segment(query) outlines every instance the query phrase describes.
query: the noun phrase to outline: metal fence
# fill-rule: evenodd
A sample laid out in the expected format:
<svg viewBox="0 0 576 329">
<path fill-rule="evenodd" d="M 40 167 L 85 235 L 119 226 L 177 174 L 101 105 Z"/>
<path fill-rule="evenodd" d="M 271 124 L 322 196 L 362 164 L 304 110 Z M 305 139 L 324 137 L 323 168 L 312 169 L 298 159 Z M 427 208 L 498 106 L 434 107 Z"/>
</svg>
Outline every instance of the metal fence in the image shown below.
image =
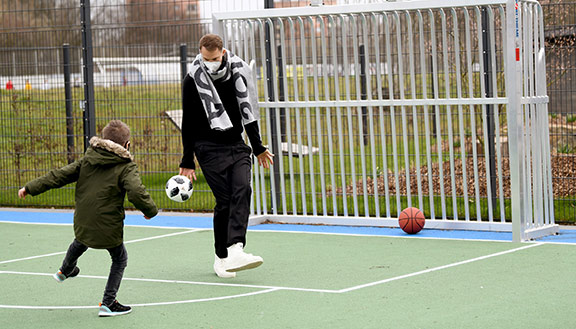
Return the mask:
<svg viewBox="0 0 576 329">
<path fill-rule="evenodd" d="M 172 175 L 177 173 L 182 151 L 179 131 L 166 113 L 181 108 L 180 84 L 182 77 L 182 61 L 195 57 L 197 43 L 202 35 L 211 31 L 211 14 L 215 12 L 265 8 L 265 1 L 187 0 L 91 0 L 64 0 L 54 1 L 0 0 L 0 121 L 1 133 L 0 206 L 13 206 L 72 207 L 74 203 L 73 185 L 23 201 L 16 198 L 16 190 L 30 180 L 81 156 L 90 136 L 98 133 L 110 119 L 122 119 L 132 128 L 132 149 L 146 185 L 161 208 L 209 211 L 213 208 L 214 200 L 203 178 L 196 184 L 194 203 L 178 204 L 167 199 L 164 194 L 165 181 Z M 275 1 L 267 5 L 285 6 L 306 5 L 303 1 Z"/>
<path fill-rule="evenodd" d="M 197 182 L 194 202 L 181 205 L 168 201 L 162 193 L 165 180 L 176 172 L 181 154 L 179 131 L 166 113 L 180 109 L 181 58 L 195 56 L 195 46 L 201 35 L 212 30 L 211 14 L 229 10 L 259 10 L 267 6 L 283 7 L 308 5 L 308 1 L 133 1 L 91 0 L 89 20 L 81 19 L 87 1 L 48 1 L 37 4 L 22 0 L 0 0 L 0 83 L 1 143 L 0 206 L 73 206 L 73 189 L 66 188 L 22 202 L 16 199 L 16 189 L 28 180 L 81 155 L 84 149 L 85 124 L 91 123 L 97 132 L 112 118 L 123 119 L 133 128 L 134 151 L 146 184 L 162 209 L 212 210 L 212 197 L 205 182 Z M 297 198 L 285 200 L 270 195 L 271 185 L 255 185 L 261 195 L 265 191 L 270 196 L 254 201 L 254 211 L 318 214 L 328 213 L 364 216 L 379 207 L 381 215 L 393 215 L 397 208 L 409 203 L 419 206 L 417 178 L 417 172 L 403 169 L 417 165 L 401 158 L 398 164 L 398 177 L 388 178 L 382 166 L 371 167 L 372 159 L 365 156 L 369 169 L 362 169 L 362 163 L 353 162 L 355 174 L 348 167 L 345 172 L 334 171 L 335 183 L 329 174 L 330 164 L 326 159 L 324 176 L 311 170 L 321 168 L 320 164 L 300 155 L 306 152 L 316 154 L 317 140 L 298 143 L 298 131 L 286 130 L 286 121 L 295 129 L 295 118 L 285 114 L 295 112 L 275 106 L 278 112 L 273 126 L 263 123 L 263 133 L 272 135 L 274 127 L 282 137 L 286 155 L 290 155 L 289 142 L 311 147 L 292 150 L 293 169 L 301 168 L 304 174 L 293 176 L 300 185 L 285 185 L 289 192 L 294 187 Z M 566 191 L 557 198 L 556 219 L 573 220 L 575 216 L 576 191 L 572 191 L 574 175 L 570 170 L 571 154 L 557 151 L 570 151 L 571 133 L 567 128 L 573 108 L 574 89 L 568 78 L 574 75 L 574 62 L 568 54 L 574 54 L 573 14 L 576 4 L 569 1 L 549 3 L 543 1 L 548 64 L 551 123 L 563 128 L 550 128 L 554 191 Z M 289 48 L 269 50 L 281 55 L 274 64 L 279 68 L 276 93 L 261 79 L 259 89 L 263 101 L 274 92 L 277 101 L 296 101 L 289 93 L 281 94 L 283 88 L 300 88 L 300 97 L 313 101 L 326 101 L 324 73 L 330 78 L 339 67 L 326 66 L 323 71 L 315 71 L 314 64 L 322 63 L 322 56 L 343 61 L 343 46 L 337 43 L 338 53 L 323 53 L 318 40 L 299 33 L 299 27 L 295 27 L 295 33 L 278 34 L 274 37 L 297 38 L 296 45 L 318 41 L 315 48 L 307 48 L 310 58 L 316 58 L 318 63 L 308 62 L 301 69 L 318 72 L 319 81 L 298 78 L 301 73 L 293 69 L 300 64 L 301 47 L 294 58 Z M 502 214 L 500 186 L 504 187 L 508 178 L 506 173 L 488 190 L 499 187 L 489 198 L 486 190 L 464 192 L 457 183 L 462 176 L 455 162 L 453 171 L 449 163 L 444 169 L 454 174 L 444 192 L 447 199 L 442 202 L 440 193 L 434 191 L 445 186 L 433 186 L 434 216 L 438 218 L 477 218 L 476 203 L 469 214 L 460 212 L 465 195 L 476 202 L 476 195 L 481 195 L 479 204 L 495 197 L 492 212 L 480 206 L 480 218 L 498 220 L 510 217 Z M 391 89 L 387 77 L 381 81 L 362 78 L 379 69 L 385 75 L 386 65 L 366 67 L 365 63 L 374 63 L 374 51 L 355 43 L 359 37 L 351 30 L 345 38 L 349 58 L 357 63 L 349 62 L 349 94 L 367 102 L 372 98 L 397 99 L 402 88 Z M 331 142 L 350 150 L 350 137 L 356 148 L 344 157 L 362 158 L 363 140 L 370 137 L 369 127 L 375 127 L 374 136 L 379 136 L 380 122 L 379 112 L 364 103 L 360 123 L 354 133 Z M 406 105 L 406 124 L 402 120 L 402 109 L 395 109 L 396 120 L 385 121 L 383 138 L 390 146 L 399 147 L 401 156 L 415 154 L 416 147 L 410 143 L 408 152 L 403 151 L 404 132 L 408 136 L 421 133 L 410 119 L 412 108 Z M 415 90 L 404 89 L 405 96 L 420 95 L 420 84 L 427 82 L 430 94 L 445 92 L 442 73 L 444 55 L 440 54 L 434 71 L 431 57 L 415 60 L 413 70 L 418 73 L 425 66 L 427 74 L 438 73 L 438 85 L 415 74 Z M 459 132 L 449 141 L 431 147 L 440 148 L 444 157 L 450 159 L 450 148 L 456 156 L 465 146 L 462 142 L 475 137 L 478 152 L 482 153 L 493 134 L 478 127 L 481 131 L 465 130 L 462 140 Z M 448 116 L 431 111 L 430 131 L 448 139 Z M 87 50 L 91 51 L 94 71 L 93 96 L 86 90 L 83 72 Z M 375 189 L 377 177 L 387 177 L 391 207 L 376 206 L 373 197 L 386 198 L 386 191 Z M 315 20 L 301 22 L 308 28 L 323 29 L 330 40 L 330 22 Z M 470 11 L 470 33 L 474 44 L 478 43 L 478 18 L 475 11 Z M 353 201 L 334 207 L 334 194 L 352 196 L 359 196 L 357 206 Z M 317 125 L 315 108 L 301 109 L 303 130 L 309 110 L 309 125 Z M 499 174 L 486 171 L 489 165 L 477 170 L 483 186 Z M 231 37 L 229 46 L 241 53 L 251 46 Z M 94 120 L 85 120 L 85 101 L 92 96 Z M 88 23 L 91 31 L 92 47 L 82 49 L 83 35 Z M 330 123 L 336 130 L 338 117 L 334 106 L 330 121 L 320 117 L 321 128 Z M 65 96 L 64 69 L 70 69 L 70 96 Z M 391 123 L 405 128 L 392 144 Z M 502 85 L 503 66 L 495 65 L 496 85 Z M 324 190 L 301 189 L 320 183 L 322 177 L 327 177 Z M 471 70 L 477 76 L 483 71 L 480 60 L 473 62 Z M 346 106 L 341 113 L 342 127 L 348 126 L 348 110 Z M 438 47 L 442 48 L 442 26 L 439 20 L 437 27 Z M 400 31 L 401 35 L 395 42 L 410 42 L 407 31 Z M 69 64 L 63 65 L 64 44 L 68 44 Z M 404 54 L 403 69 L 410 74 L 409 56 Z M 494 48 L 495 63 L 501 63 L 502 51 Z M 453 27 L 451 12 L 446 12 L 447 28 Z M 502 29 L 497 22 L 492 31 L 498 39 Z M 338 84 L 341 95 L 347 95 L 346 84 Z M 261 78 L 267 73 L 262 65 L 256 73 Z M 410 17 L 415 24 L 413 34 L 419 30 L 417 17 Z M 362 23 L 355 18 L 357 33 L 362 31 Z M 429 171 L 434 176 L 439 175 L 439 168 L 431 167 Z M 421 155 L 421 166 L 433 162 Z M 5 87 L 9 79 L 15 88 L 9 91 Z M 467 178 L 474 176 L 474 170 L 467 170 Z M 258 173 L 258 179 L 268 179 L 264 173 Z M 423 115 L 423 108 L 418 108 L 416 117 Z M 399 13 L 400 21 L 407 20 L 406 15 Z M 26 79 L 30 82 L 31 91 L 26 89 Z M 419 147 L 426 145 L 423 134 Z M 285 174 L 289 172 L 290 163 L 286 162 Z M 398 54 L 389 54 L 396 62 Z M 462 42 L 465 31 L 459 30 Z M 446 204 L 447 210 L 435 207 Z M 425 13 L 423 22 L 430 23 Z M 368 115 L 373 110 L 373 123 Z M 328 141 L 321 146 L 327 151 Z M 457 212 L 452 212 L 455 199 Z M 566 13 L 562 21 L 558 13 Z M 446 49 L 450 57 L 456 53 Z M 403 84 L 411 85 L 410 77 Z M 401 76 L 393 72 L 394 80 Z M 256 49 L 261 55 L 264 47 Z M 492 13 L 498 19 L 499 11 Z M 377 1 L 353 1 L 367 3 Z"/>
<path fill-rule="evenodd" d="M 550 98 L 550 124 L 549 128 L 551 149 L 555 200 L 556 200 L 556 219 L 563 221 L 574 222 L 576 217 L 576 91 L 576 1 L 570 0 L 568 1 L 542 1 L 544 12 L 546 44 L 548 94 Z"/>
</svg>

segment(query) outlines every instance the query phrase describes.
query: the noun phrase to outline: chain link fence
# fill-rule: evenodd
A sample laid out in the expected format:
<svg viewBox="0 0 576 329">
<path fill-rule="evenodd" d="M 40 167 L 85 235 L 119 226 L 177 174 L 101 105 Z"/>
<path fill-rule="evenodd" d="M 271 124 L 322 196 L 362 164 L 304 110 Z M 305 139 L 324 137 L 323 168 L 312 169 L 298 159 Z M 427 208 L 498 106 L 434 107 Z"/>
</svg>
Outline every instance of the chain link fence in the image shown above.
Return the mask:
<svg viewBox="0 0 576 329">
<path fill-rule="evenodd" d="M 110 119 L 122 119 L 132 128 L 132 148 L 145 184 L 161 208 L 167 210 L 211 211 L 215 202 L 201 174 L 196 184 L 194 199 L 184 204 L 173 203 L 164 196 L 164 182 L 177 172 L 181 154 L 180 132 L 167 113 L 181 108 L 180 83 L 183 74 L 182 59 L 191 60 L 197 53 L 196 45 L 202 35 L 212 31 L 212 12 L 248 10 L 276 7 L 308 6 L 311 1 L 295 1 L 155 0 L 49 0 L 40 2 L 29 0 L 0 0 L 0 157 L 0 206 L 74 207 L 73 185 L 22 201 L 16 198 L 17 189 L 30 180 L 83 155 L 87 131 L 99 132 Z M 558 200 L 556 221 L 573 221 L 576 217 L 575 157 L 576 149 L 576 88 L 573 83 L 576 78 L 576 1 L 542 1 L 546 26 L 548 89 L 550 97 L 550 128 L 555 196 Z M 88 65 L 93 71 L 94 82 L 87 84 L 84 80 L 84 71 Z M 324 5 L 375 2 L 379 1 L 335 1 L 324 1 Z"/>
<path fill-rule="evenodd" d="M 550 98 L 549 110 L 550 114 L 550 139 L 552 155 L 552 164 L 557 220 L 574 222 L 576 217 L 576 1 L 547 1 L 541 1 L 544 14 L 546 42 L 547 78 L 548 94 Z"/>
<path fill-rule="evenodd" d="M 16 197 L 16 190 L 32 179 L 81 157 L 88 142 L 88 136 L 99 133 L 110 119 L 124 120 L 132 128 L 132 151 L 139 166 L 143 181 L 161 209 L 169 210 L 211 211 L 214 204 L 212 195 L 202 176 L 196 184 L 194 201 L 179 205 L 164 196 L 164 185 L 168 178 L 177 173 L 182 151 L 179 130 L 166 113 L 181 108 L 180 84 L 183 72 L 181 62 L 197 55 L 196 45 L 203 34 L 211 32 L 211 14 L 215 12 L 260 9 L 266 6 L 286 7 L 307 5 L 306 1 L 148 0 L 49 0 L 40 2 L 31 0 L 0 0 L 0 121 L 1 133 L 0 206 L 74 207 L 74 186 L 69 186 L 23 201 Z M 86 69 L 93 70 L 93 81 L 85 81 Z"/>
</svg>

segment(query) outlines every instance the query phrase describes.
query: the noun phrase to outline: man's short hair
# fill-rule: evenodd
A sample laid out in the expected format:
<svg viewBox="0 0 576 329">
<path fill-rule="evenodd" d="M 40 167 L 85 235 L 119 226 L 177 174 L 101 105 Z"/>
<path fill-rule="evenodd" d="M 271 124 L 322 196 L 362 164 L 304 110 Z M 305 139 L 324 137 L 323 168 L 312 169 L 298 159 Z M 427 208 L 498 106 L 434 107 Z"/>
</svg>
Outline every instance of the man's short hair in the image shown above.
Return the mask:
<svg viewBox="0 0 576 329">
<path fill-rule="evenodd" d="M 206 34 L 200 39 L 199 44 L 199 50 L 203 47 L 207 49 L 208 51 L 221 50 L 223 49 L 223 41 L 220 36 L 219 36 L 215 34 Z"/>
<path fill-rule="evenodd" d="M 130 140 L 130 127 L 123 122 L 119 120 L 112 120 L 103 128 L 102 133 L 102 138 L 110 140 L 120 145 L 124 146 L 126 142 Z"/>
</svg>

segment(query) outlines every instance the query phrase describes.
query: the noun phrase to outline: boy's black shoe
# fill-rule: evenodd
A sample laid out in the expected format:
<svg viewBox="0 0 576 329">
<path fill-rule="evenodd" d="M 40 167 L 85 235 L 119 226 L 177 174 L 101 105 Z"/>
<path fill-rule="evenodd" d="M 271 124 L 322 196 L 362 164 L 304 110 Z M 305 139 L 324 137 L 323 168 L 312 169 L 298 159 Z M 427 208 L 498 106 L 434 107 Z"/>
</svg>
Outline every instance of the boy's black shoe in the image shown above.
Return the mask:
<svg viewBox="0 0 576 329">
<path fill-rule="evenodd" d="M 122 305 L 116 300 L 110 305 L 105 305 L 101 303 L 100 302 L 99 314 L 97 314 L 101 317 L 110 317 L 114 316 L 127 314 L 131 312 L 131 307 Z"/>
<path fill-rule="evenodd" d="M 53 275 L 54 279 L 60 283 L 69 278 L 71 278 L 75 277 L 79 274 L 80 270 L 78 267 L 75 267 L 70 274 L 64 274 L 61 269 Z"/>
</svg>

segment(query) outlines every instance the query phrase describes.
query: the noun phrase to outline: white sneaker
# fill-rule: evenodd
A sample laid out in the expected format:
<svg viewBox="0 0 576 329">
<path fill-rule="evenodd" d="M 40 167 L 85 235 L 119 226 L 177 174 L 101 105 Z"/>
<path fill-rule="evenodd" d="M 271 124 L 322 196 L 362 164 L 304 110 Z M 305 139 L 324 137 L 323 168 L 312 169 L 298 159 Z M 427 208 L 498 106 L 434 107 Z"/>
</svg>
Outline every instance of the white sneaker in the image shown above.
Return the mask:
<svg viewBox="0 0 576 329">
<path fill-rule="evenodd" d="M 236 277 L 236 273 L 232 272 L 226 272 L 224 264 L 226 259 L 222 259 L 215 255 L 214 270 L 218 277 L 225 278 L 232 278 Z"/>
<path fill-rule="evenodd" d="M 236 243 L 228 248 L 228 257 L 224 261 L 224 267 L 227 272 L 235 272 L 255 268 L 259 266 L 263 263 L 262 257 L 246 253 L 243 250 L 243 243 Z"/>
</svg>

